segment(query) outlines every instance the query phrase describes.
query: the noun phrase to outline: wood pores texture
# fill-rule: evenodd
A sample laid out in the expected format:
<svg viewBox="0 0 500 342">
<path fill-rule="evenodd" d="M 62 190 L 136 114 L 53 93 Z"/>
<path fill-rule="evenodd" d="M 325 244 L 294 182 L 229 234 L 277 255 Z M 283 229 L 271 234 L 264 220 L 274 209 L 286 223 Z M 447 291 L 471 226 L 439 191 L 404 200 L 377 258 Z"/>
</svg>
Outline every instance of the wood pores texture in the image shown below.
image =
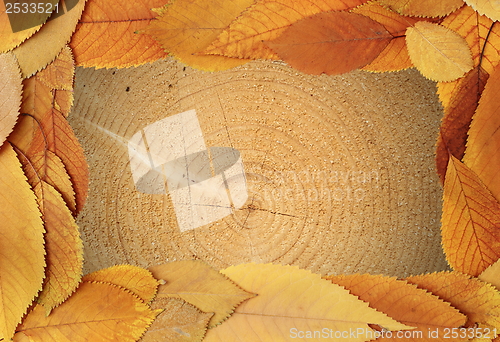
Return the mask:
<svg viewBox="0 0 500 342">
<path fill-rule="evenodd" d="M 140 67 L 120 70 L 78 69 L 76 75 L 75 104 L 69 120 L 85 150 L 90 169 L 91 183 L 87 204 L 78 219 L 85 245 L 85 271 L 89 272 L 115 264 L 128 263 L 145 267 L 174 260 L 199 258 L 218 268 L 245 262 L 267 262 L 297 265 L 323 274 L 364 272 L 403 276 L 445 269 L 446 265 L 440 244 L 441 189 L 434 168 L 434 146 L 442 113 L 435 91 L 435 85 L 412 70 L 397 73 L 377 74 L 358 72 L 334 77 L 304 75 L 279 62 L 254 62 L 225 72 L 209 73 L 194 70 L 168 59 Z M 130 169 L 127 142 L 139 130 L 161 119 L 195 108 L 207 146 L 231 146 L 240 151 L 246 175 L 248 201 L 224 219 L 181 233 L 170 194 L 145 194 L 136 190 Z"/>
</svg>

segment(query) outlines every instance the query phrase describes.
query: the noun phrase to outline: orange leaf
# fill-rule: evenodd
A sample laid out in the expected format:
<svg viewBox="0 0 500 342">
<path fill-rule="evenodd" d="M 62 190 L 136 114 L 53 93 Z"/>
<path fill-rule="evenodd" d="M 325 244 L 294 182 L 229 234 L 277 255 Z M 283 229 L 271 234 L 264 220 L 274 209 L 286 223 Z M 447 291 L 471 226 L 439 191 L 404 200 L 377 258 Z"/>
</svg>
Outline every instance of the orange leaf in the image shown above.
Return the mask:
<svg viewBox="0 0 500 342">
<path fill-rule="evenodd" d="M 95 0 L 89 0 L 70 43 L 74 53 L 77 64 L 81 66 L 102 68 L 103 67 L 124 67 L 135 66 L 157 60 L 168 56 L 157 42 L 149 36 L 136 34 L 135 32 L 144 28 L 154 19 L 155 15 L 150 9 L 164 5 L 170 0 L 147 0 L 133 1 L 123 0 L 117 1 Z"/>
<path fill-rule="evenodd" d="M 165 284 L 160 286 L 158 290 L 157 298 L 169 297 L 180 298 L 194 305 L 205 312 L 214 312 L 215 314 L 211 319 L 209 327 L 212 327 L 222 322 L 230 316 L 236 306 L 254 295 L 243 290 L 225 277 L 202 261 L 190 260 L 181 261 L 164 264 L 151 267 L 150 270 L 155 278 L 163 280 Z"/>
<path fill-rule="evenodd" d="M 0 78 L 2 81 L 0 84 L 0 147 L 3 143 L 12 130 L 18 117 L 21 103 L 22 83 L 18 64 L 14 56 L 10 54 L 0 54 Z"/>
<path fill-rule="evenodd" d="M 431 0 L 376 0 L 379 2 L 393 10 L 403 15 L 426 17 L 440 17 L 445 16 L 458 9 L 464 4 L 463 0 L 441 0 L 437 1 Z"/>
<path fill-rule="evenodd" d="M 245 11 L 203 51 L 208 54 L 219 55 L 231 57 L 258 59 L 278 59 L 278 56 L 263 43 L 263 41 L 270 41 L 275 39 L 280 36 L 287 27 L 301 19 L 322 12 L 337 10 L 337 11 L 350 9 L 367 1 L 365 0 L 321 0 L 317 1 L 307 0 L 303 1 L 289 0 L 258 0 L 256 3 Z"/>
<path fill-rule="evenodd" d="M 473 117 L 468 134 L 469 134 L 465 154 L 463 161 L 481 180 L 497 200 L 500 200 L 500 174 L 498 171 L 500 167 L 500 117 L 498 114 L 500 110 L 500 103 L 498 95 L 500 91 L 500 66 L 497 66 L 495 70 L 488 80 L 480 100 L 479 105 Z"/>
<path fill-rule="evenodd" d="M 431 292 L 435 295 L 448 302 L 463 313 L 467 315 L 468 319 L 466 326 L 471 327 L 478 323 L 485 324 L 500 329 L 500 293 L 491 285 L 469 276 L 458 272 L 439 272 L 436 273 L 413 276 L 405 279 L 409 282 L 415 284 L 420 288 L 425 289 Z"/>
<path fill-rule="evenodd" d="M 387 47 L 369 64 L 362 68 L 362 70 L 377 72 L 396 71 L 408 68 L 413 66 L 407 51 L 405 39 L 405 34 L 407 27 L 415 24 L 419 19 L 401 16 L 397 13 L 385 8 L 376 2 L 370 2 L 352 10 L 352 12 L 364 15 L 382 24 L 389 32 L 395 38 L 391 40 Z"/>
<path fill-rule="evenodd" d="M 53 310 L 47 317 L 42 306 L 36 305 L 17 329 L 14 341 L 59 342 L 116 341 L 125 342 L 137 341 L 154 319 L 155 315 L 138 297 L 119 287 L 104 283 L 83 282 L 71 297 L 58 307 Z"/>
<path fill-rule="evenodd" d="M 44 225 L 46 232 L 45 236 L 46 258 L 47 267 L 46 270 L 46 279 L 43 289 L 37 301 L 45 307 L 47 314 L 55 307 L 67 299 L 76 288 L 80 281 L 82 273 L 83 255 L 83 247 L 78 228 L 70 210 L 66 206 L 65 202 L 59 193 L 50 185 L 42 180 L 36 179 L 32 179 L 30 182 L 37 197 L 40 210 L 43 216 Z"/>
<path fill-rule="evenodd" d="M 500 4 L 495 0 L 464 0 L 466 3 L 476 10 L 479 14 L 484 15 L 495 21 L 500 20 Z"/>
<path fill-rule="evenodd" d="M 484 87 L 489 76 L 481 67 L 472 70 L 463 78 L 458 81 L 459 86 L 454 91 L 449 105 L 444 108 L 444 115 L 442 119 L 440 131 L 438 138 L 436 150 L 436 161 L 437 171 L 443 184 L 444 181 L 450 153 L 460 161 L 464 155 L 466 142 L 470 123 L 478 105 Z"/>
<path fill-rule="evenodd" d="M 443 26 L 437 24 L 424 21 L 419 21 L 413 26 L 408 28 L 406 32 L 406 41 L 409 54 L 412 62 L 423 75 L 431 80 L 443 82 L 452 81 L 462 76 L 473 68 L 473 62 L 471 56 L 471 52 L 467 43 L 462 37 L 453 31 Z"/>
<path fill-rule="evenodd" d="M 75 29 L 76 25 L 85 5 L 86 0 L 78 0 L 72 8 L 62 15 L 55 13 L 51 16 L 50 20 L 36 33 L 28 40 L 12 51 L 16 56 L 20 65 L 23 78 L 29 77 L 46 67 L 50 63 L 57 57 L 65 46 L 69 41 Z M 64 0 L 60 0 L 59 7 L 64 8 Z"/>
<path fill-rule="evenodd" d="M 0 337 L 9 340 L 14 333 L 15 328 L 38 292 L 41 288 L 44 275 L 45 260 L 44 241 L 43 235 L 44 231 L 35 197 L 22 171 L 20 163 L 10 144 L 6 143 L 0 149 L 0 166 L 2 173 L 0 180 L 0 219 L 2 223 L 0 227 L 0 268 L 1 272 L 0 281 Z"/>
<path fill-rule="evenodd" d="M 150 271 L 136 266 L 128 265 L 117 265 L 88 274 L 83 277 L 81 281 L 94 281 L 110 283 L 124 288 L 137 296 L 146 303 L 150 302 L 156 294 L 159 283 L 152 275 Z"/>
<path fill-rule="evenodd" d="M 323 12 L 303 19 L 291 25 L 280 37 L 267 43 L 282 59 L 293 67 L 303 72 L 311 74 L 341 74 L 364 66 L 373 61 L 384 49 L 389 43 L 393 37 L 382 25 L 367 17 L 356 13 L 338 12 Z"/>
<path fill-rule="evenodd" d="M 417 341 L 436 341 L 435 337 L 431 339 L 428 334 L 430 329 L 439 331 L 438 335 L 443 337 L 447 329 L 461 327 L 466 321 L 466 317 L 448 303 L 443 301 L 430 293 L 404 281 L 391 277 L 365 274 L 361 275 L 346 275 L 324 277 L 334 283 L 345 287 L 352 294 L 369 303 L 370 307 L 382 312 L 404 324 L 417 327 L 417 329 L 407 333 Z M 380 341 L 397 341 L 396 334 L 393 334 L 394 339 L 388 338 L 379 338 Z"/>
<path fill-rule="evenodd" d="M 214 313 L 206 313 L 181 299 L 175 298 L 166 298 L 164 297 L 155 299 L 151 306 L 154 309 L 163 309 L 163 312 L 159 314 L 153 323 L 142 338 L 140 342 L 154 342 L 171 341 L 182 342 L 201 341 L 205 335 L 208 324 Z"/>
<path fill-rule="evenodd" d="M 442 245 L 448 261 L 453 268 L 461 272 L 476 276 L 500 257 L 500 205 L 484 185 L 476 174 L 451 154 L 444 185 L 444 199 L 442 219 Z"/>
<path fill-rule="evenodd" d="M 182 62 L 188 65 L 202 70 L 215 71 L 224 70 L 244 64 L 247 60 L 217 56 L 210 56 L 198 55 L 197 53 L 204 50 L 242 11 L 252 4 L 254 0 L 242 0 L 238 1 L 226 0 L 177 0 L 170 4 L 155 10 L 159 14 L 156 20 L 152 21 L 142 32 L 150 35 L 158 41 L 163 47 L 167 51 Z"/>
</svg>

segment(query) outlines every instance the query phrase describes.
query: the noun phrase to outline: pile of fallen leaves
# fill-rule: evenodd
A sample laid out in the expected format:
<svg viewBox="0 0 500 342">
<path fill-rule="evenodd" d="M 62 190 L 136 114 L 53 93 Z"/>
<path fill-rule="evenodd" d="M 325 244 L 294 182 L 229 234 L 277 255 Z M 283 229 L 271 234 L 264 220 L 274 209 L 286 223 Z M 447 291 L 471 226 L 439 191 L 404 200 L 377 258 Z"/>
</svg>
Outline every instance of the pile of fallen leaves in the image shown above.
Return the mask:
<svg viewBox="0 0 500 342">
<path fill-rule="evenodd" d="M 58 13 L 47 14 L 38 26 L 12 33 L 6 5 L 14 1 L 0 2 L 0 163 L 2 170 L 0 181 L 0 340 L 29 341 L 162 341 L 274 341 L 301 338 L 327 338 L 357 341 L 410 337 L 414 340 L 500 341 L 500 228 L 500 102 L 498 96 L 500 89 L 500 27 L 494 23 L 500 18 L 500 5 L 495 0 L 376 0 L 236 0 L 139 0 L 132 1 L 68 0 L 59 2 Z M 245 264 L 218 271 L 199 261 L 181 261 L 145 269 L 125 265 L 112 267 L 82 277 L 82 245 L 75 219 L 85 203 L 88 186 L 88 171 L 83 152 L 66 118 L 72 105 L 75 65 L 90 67 L 129 67 L 164 58 L 170 54 L 191 67 L 214 71 L 235 67 L 253 59 L 282 60 L 302 72 L 337 74 L 359 69 L 378 73 L 416 67 L 424 76 L 438 82 L 438 94 L 445 110 L 437 145 L 437 169 L 444 186 L 442 245 L 453 272 L 442 272 L 399 279 L 377 275 L 322 276 L 290 266 Z"/>
</svg>

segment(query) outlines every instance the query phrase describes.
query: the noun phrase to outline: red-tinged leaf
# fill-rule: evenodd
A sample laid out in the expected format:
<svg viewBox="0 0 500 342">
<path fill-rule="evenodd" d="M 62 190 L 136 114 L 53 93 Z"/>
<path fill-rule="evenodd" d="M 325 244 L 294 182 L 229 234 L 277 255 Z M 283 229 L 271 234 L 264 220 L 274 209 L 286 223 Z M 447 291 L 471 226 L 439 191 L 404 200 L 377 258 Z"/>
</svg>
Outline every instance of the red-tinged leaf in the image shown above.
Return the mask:
<svg viewBox="0 0 500 342">
<path fill-rule="evenodd" d="M 343 12 L 325 12 L 308 17 L 293 24 L 278 38 L 266 44 L 279 55 L 282 59 L 293 67 L 303 72 L 311 74 L 341 74 L 364 66 L 373 61 L 385 48 L 393 37 L 382 25 L 367 17 L 359 14 Z"/>
<path fill-rule="evenodd" d="M 459 160 L 463 158 L 466 146 L 467 134 L 473 116 L 479 103 L 480 98 L 489 75 L 480 67 L 472 70 L 463 78 L 458 81 L 459 86 L 454 91 L 449 105 L 444 108 L 444 115 L 442 120 L 436 148 L 436 161 L 437 171 L 443 184 L 444 181 L 450 153 Z"/>
<path fill-rule="evenodd" d="M 500 205 L 472 170 L 451 155 L 444 185 L 444 199 L 442 219 L 442 246 L 449 264 L 456 270 L 470 275 L 477 276 L 490 265 L 500 258 Z"/>
<path fill-rule="evenodd" d="M 347 10 L 360 5 L 367 0 L 258 0 L 235 20 L 208 46 L 204 53 L 231 57 L 257 59 L 280 59 L 277 55 L 263 43 L 266 41 L 270 41 L 280 36 L 284 30 L 294 23 L 306 17 L 322 12 Z"/>
<path fill-rule="evenodd" d="M 83 151 L 72 129 L 62 113 L 53 108 L 45 113 L 39 120 L 42 129 L 37 130 L 34 137 L 31 145 L 26 154 L 29 156 L 38 153 L 47 149 L 57 155 L 64 164 L 72 182 L 76 200 L 76 210 L 74 214 L 78 213 L 82 209 L 86 199 L 88 190 L 88 168 Z"/>
<path fill-rule="evenodd" d="M 467 316 L 468 320 L 465 327 L 473 327 L 477 324 L 484 324 L 500 330 L 500 293 L 493 286 L 478 279 L 458 272 L 439 272 L 437 273 L 419 275 L 406 278 L 408 282 L 415 284 L 420 288 L 428 290 L 433 294 L 448 302 Z"/>
<path fill-rule="evenodd" d="M 76 63 L 81 66 L 103 68 L 136 66 L 169 56 L 151 36 L 136 34 L 136 31 L 144 29 L 157 15 L 150 9 L 165 5 L 170 0 L 142 0 L 136 1 L 120 0 L 116 1 L 96 0 L 89 0 L 77 26 L 76 31 L 71 40 L 70 45 L 74 52 Z"/>
<path fill-rule="evenodd" d="M 500 114 L 500 103 L 499 99 L 500 87 L 500 66 L 498 66 L 490 76 L 483 92 L 476 112 L 473 117 L 468 134 L 469 135 L 465 154 L 463 161 L 470 169 L 476 173 L 481 180 L 497 200 L 500 200 Z"/>
</svg>

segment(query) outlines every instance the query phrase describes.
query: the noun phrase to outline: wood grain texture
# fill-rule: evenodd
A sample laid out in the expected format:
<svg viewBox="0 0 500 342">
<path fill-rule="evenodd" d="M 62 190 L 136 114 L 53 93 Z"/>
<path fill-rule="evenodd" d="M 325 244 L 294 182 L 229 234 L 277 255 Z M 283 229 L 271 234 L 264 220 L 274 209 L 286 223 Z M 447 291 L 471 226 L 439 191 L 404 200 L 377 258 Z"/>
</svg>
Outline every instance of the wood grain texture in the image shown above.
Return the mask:
<svg viewBox="0 0 500 342">
<path fill-rule="evenodd" d="M 424 79 L 414 70 L 381 75 L 358 72 L 334 77 L 304 75 L 278 62 L 255 62 L 223 72 L 208 73 L 186 68 L 170 59 L 132 69 L 108 70 L 78 69 L 76 74 L 75 105 L 69 120 L 85 150 L 90 169 L 91 182 L 88 201 L 78 220 L 85 246 L 85 270 L 90 271 L 120 263 L 129 263 L 145 267 L 173 260 L 199 258 L 218 268 L 245 262 L 270 262 L 296 265 L 322 274 L 364 272 L 403 276 L 444 269 L 446 265 L 441 249 L 439 227 L 442 191 L 435 173 L 433 157 L 435 139 L 442 113 L 437 100 L 434 83 Z M 181 233 L 177 223 L 171 196 L 167 194 L 144 194 L 136 191 L 129 165 L 127 142 L 140 129 L 161 119 L 195 108 L 207 145 L 234 147 L 240 151 L 245 170 L 249 198 L 243 207 L 217 222 Z"/>
</svg>

